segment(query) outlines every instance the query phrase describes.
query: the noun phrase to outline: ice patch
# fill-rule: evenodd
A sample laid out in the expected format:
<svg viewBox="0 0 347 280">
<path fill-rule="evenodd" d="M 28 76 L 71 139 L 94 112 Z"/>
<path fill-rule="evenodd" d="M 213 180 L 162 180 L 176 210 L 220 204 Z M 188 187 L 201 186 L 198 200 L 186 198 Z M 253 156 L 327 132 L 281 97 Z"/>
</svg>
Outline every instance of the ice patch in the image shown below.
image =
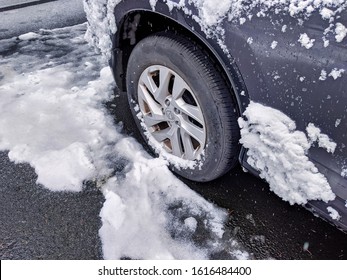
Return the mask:
<svg viewBox="0 0 347 280">
<path fill-rule="evenodd" d="M 307 156 L 307 152 L 311 145 L 306 136 L 303 132 L 296 130 L 295 122 L 278 110 L 253 102 L 251 102 L 244 113 L 244 118 L 239 118 L 238 122 L 241 129 L 241 137 L 240 142 L 247 150 L 247 163 L 260 172 L 260 176 L 266 180 L 270 185 L 270 189 L 283 199 L 291 204 L 305 204 L 309 200 L 322 200 L 326 202 L 335 198 L 327 180 L 317 169 Z"/>
<path fill-rule="evenodd" d="M 17 37 L 21 40 L 31 40 L 35 39 L 39 37 L 39 34 L 33 32 L 29 32 L 25 34 L 23 34 Z"/>
</svg>

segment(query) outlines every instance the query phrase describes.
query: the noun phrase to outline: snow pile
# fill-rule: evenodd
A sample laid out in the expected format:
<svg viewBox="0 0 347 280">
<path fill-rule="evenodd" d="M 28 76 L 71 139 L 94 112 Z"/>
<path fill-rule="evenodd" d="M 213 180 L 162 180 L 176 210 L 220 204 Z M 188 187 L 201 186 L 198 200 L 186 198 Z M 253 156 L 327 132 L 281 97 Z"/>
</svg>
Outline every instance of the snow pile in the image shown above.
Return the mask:
<svg viewBox="0 0 347 280">
<path fill-rule="evenodd" d="M 99 232 L 103 242 L 103 251 L 106 259 L 118 259 L 122 257 L 153 259 L 205 259 L 215 252 L 226 251 L 232 259 L 239 256 L 231 242 L 221 241 L 224 233 L 223 226 L 226 216 L 225 212 L 215 207 L 197 195 L 171 174 L 163 160 L 149 158 L 133 140 L 126 138 L 120 141 L 116 147 L 117 155 L 125 159 L 128 163 L 124 176 L 117 176 L 110 178 L 103 188 L 106 199 L 101 215 L 103 225 Z M 198 245 L 190 241 L 196 234 L 203 235 L 207 240 Z"/>
<path fill-rule="evenodd" d="M 105 103 L 113 98 L 114 84 L 109 67 L 105 67 L 102 57 L 94 52 L 84 40 L 86 25 L 80 25 L 69 28 L 50 30 L 42 30 L 28 40 L 9 39 L 0 41 L 0 55 L 4 54 L 0 62 L 0 150 L 8 150 L 11 161 L 20 162 L 27 162 L 33 166 L 38 176 L 37 182 L 54 191 L 80 191 L 87 180 L 95 180 L 105 195 L 105 202 L 100 214 L 102 226 L 99 232 L 101 239 L 105 258 L 171 259 L 176 258 L 192 259 L 213 258 L 214 254 L 222 253 L 226 258 L 248 258 L 249 256 L 231 236 L 230 232 L 223 230 L 228 214 L 205 200 L 176 178 L 169 170 L 165 160 L 151 158 L 134 139 L 126 137 L 120 133 L 121 127 L 115 124 L 113 118 L 105 107 Z M 10 56 L 4 55 L 11 50 L 15 50 Z"/>
<path fill-rule="evenodd" d="M 260 172 L 260 176 L 266 180 L 270 185 L 270 189 L 283 199 L 291 204 L 305 204 L 309 200 L 322 200 L 326 202 L 335 198 L 327 180 L 318 170 L 307 156 L 307 151 L 315 141 L 332 152 L 336 145 L 325 135 L 321 135 L 320 130 L 311 125 L 308 128 L 311 142 L 309 141 L 304 133 L 296 130 L 295 122 L 281 112 L 272 108 L 264 106 L 255 102 L 251 102 L 244 113 L 244 118 L 239 118 L 239 125 L 241 129 L 241 137 L 240 141 L 247 150 L 248 163 Z"/>
<path fill-rule="evenodd" d="M 84 26 L 77 26 L 72 32 L 72 37 L 66 36 L 64 28 L 55 34 L 46 30 L 46 36 L 31 36 L 33 43 L 27 42 L 18 43 L 23 55 L 15 54 L 7 59 L 3 59 L 1 63 L 0 106 L 0 150 L 9 150 L 9 158 L 15 162 L 29 162 L 35 170 L 38 176 L 37 182 L 52 190 L 80 191 L 83 181 L 92 179 L 98 174 L 105 177 L 110 171 L 103 162 L 103 156 L 108 153 L 109 146 L 117 137 L 110 118 L 102 110 L 101 103 L 110 98 L 111 90 L 114 86 L 111 72 L 108 67 L 100 71 L 91 69 L 92 63 L 80 58 L 82 54 L 93 56 L 90 50 L 86 48 L 82 34 Z M 71 42 L 78 46 L 83 43 L 80 49 L 81 54 L 76 54 L 75 51 L 65 57 L 67 65 L 59 65 L 60 61 L 44 57 L 40 60 L 35 57 L 30 58 L 31 51 L 51 51 L 50 55 L 60 57 L 61 50 L 54 50 L 58 44 L 62 49 Z M 89 81 L 82 76 L 90 71 Z M 65 40 L 58 39 L 65 36 Z M 22 64 L 23 69 L 17 66 Z"/>
</svg>

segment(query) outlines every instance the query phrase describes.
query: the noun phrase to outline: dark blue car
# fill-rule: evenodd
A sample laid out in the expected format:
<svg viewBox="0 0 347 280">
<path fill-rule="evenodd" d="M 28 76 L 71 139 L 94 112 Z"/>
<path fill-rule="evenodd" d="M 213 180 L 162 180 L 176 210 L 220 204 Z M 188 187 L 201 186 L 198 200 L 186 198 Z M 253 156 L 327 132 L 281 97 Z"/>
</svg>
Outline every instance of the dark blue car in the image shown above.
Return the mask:
<svg viewBox="0 0 347 280">
<path fill-rule="evenodd" d="M 151 148 L 170 162 L 174 171 L 182 176 L 195 181 L 210 181 L 228 172 L 239 162 L 246 169 L 268 181 L 271 189 L 289 203 L 302 204 L 342 229 L 347 230 L 347 30 L 347 1 L 318 1 L 274 0 L 242 1 L 180 0 L 86 1 L 89 12 L 89 38 L 109 57 L 118 87 L 127 93 L 131 110 L 140 131 Z"/>
</svg>

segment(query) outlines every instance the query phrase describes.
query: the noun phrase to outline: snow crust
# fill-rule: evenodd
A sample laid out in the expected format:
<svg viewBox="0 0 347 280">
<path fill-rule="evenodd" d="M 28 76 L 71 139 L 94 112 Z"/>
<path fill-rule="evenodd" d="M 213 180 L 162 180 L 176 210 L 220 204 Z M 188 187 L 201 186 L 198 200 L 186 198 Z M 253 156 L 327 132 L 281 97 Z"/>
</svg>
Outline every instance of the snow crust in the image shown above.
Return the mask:
<svg viewBox="0 0 347 280">
<path fill-rule="evenodd" d="M 260 172 L 260 176 L 266 180 L 270 185 L 270 189 L 283 199 L 291 204 L 305 204 L 309 200 L 322 200 L 326 202 L 335 198 L 335 197 L 326 178 L 318 170 L 308 158 L 307 153 L 312 144 L 318 141 L 322 147 L 326 148 L 329 152 L 333 152 L 336 146 L 326 135 L 322 135 L 319 129 L 311 124 L 308 126 L 309 138 L 303 132 L 296 130 L 295 122 L 283 113 L 270 107 L 264 106 L 258 103 L 251 102 L 244 113 L 244 117 L 238 120 L 241 131 L 241 137 L 240 142 L 247 149 L 248 163 Z"/>
<path fill-rule="evenodd" d="M 0 52 L 5 53 L 10 50 L 17 50 L 9 56 L 3 56 L 0 63 L 0 150 L 6 150 L 11 160 L 18 162 L 27 162 L 34 167 L 38 177 L 37 181 L 52 191 L 81 191 L 87 181 L 94 181 L 106 197 L 100 215 L 102 223 L 99 233 L 101 238 L 104 258 L 109 259 L 129 258 L 136 259 L 208 259 L 221 252 L 228 258 L 234 259 L 251 257 L 247 253 L 224 227 L 228 215 L 226 211 L 207 201 L 190 189 L 170 172 L 164 159 L 152 159 L 135 140 L 122 134 L 122 124 L 116 124 L 105 104 L 114 98 L 114 82 L 110 71 L 103 59 L 90 48 L 84 39 L 86 24 L 73 27 L 53 30 L 41 30 L 36 37 L 31 40 L 8 39 L 0 41 Z"/>
</svg>

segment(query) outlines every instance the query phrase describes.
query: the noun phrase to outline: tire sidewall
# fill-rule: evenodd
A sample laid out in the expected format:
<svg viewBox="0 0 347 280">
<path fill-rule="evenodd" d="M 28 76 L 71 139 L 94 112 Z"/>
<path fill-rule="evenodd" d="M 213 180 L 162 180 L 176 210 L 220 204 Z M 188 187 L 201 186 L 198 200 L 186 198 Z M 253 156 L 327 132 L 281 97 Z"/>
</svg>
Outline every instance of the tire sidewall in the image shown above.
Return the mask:
<svg viewBox="0 0 347 280">
<path fill-rule="evenodd" d="M 138 94 L 137 89 L 139 80 L 142 73 L 147 67 L 154 65 L 160 65 L 165 66 L 171 69 L 181 76 L 190 87 L 203 113 L 206 129 L 206 144 L 202 160 L 202 164 L 198 164 L 194 169 L 178 169 L 172 166 L 173 171 L 186 178 L 196 181 L 208 181 L 215 177 L 220 173 L 219 166 L 219 162 L 223 156 L 224 150 L 225 134 L 223 130 L 223 123 L 219 116 L 219 106 L 221 105 L 213 89 L 213 85 L 209 83 L 208 73 L 204 65 L 204 61 L 199 60 L 182 46 L 170 45 L 163 41 L 158 40 L 158 37 L 151 37 L 143 40 L 134 49 L 128 61 L 127 76 L 126 82 L 129 104 L 136 123 L 147 144 L 147 138 L 144 133 L 145 132 L 137 116 L 138 112 L 134 108 L 133 100 L 138 105 Z M 206 57 L 206 64 L 208 58 Z M 156 40 L 155 42 L 150 40 Z"/>
</svg>

